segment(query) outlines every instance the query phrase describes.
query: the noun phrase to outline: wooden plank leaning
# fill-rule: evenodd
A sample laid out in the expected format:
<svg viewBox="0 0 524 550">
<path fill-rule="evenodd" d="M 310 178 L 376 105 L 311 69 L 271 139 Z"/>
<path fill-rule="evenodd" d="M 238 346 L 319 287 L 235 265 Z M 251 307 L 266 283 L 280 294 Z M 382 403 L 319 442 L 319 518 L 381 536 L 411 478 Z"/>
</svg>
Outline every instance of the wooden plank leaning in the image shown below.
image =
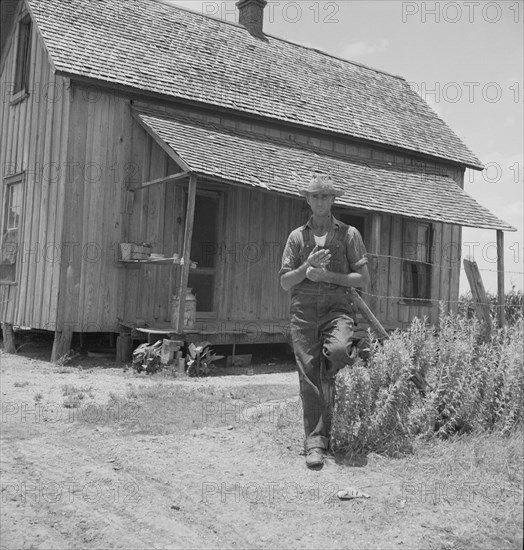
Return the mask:
<svg viewBox="0 0 524 550">
<path fill-rule="evenodd" d="M 490 306 L 485 291 L 483 283 L 477 264 L 474 260 L 464 258 L 463 263 L 466 274 L 471 290 L 474 308 L 477 316 L 484 326 L 485 338 L 490 336 L 492 327 L 490 313 Z"/>
</svg>

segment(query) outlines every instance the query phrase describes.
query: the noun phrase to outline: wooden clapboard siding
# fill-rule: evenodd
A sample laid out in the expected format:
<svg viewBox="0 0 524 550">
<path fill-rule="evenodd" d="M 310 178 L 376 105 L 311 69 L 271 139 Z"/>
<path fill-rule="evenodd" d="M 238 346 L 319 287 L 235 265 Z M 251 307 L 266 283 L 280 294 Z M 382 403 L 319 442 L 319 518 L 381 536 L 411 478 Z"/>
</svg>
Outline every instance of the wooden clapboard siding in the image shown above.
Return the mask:
<svg viewBox="0 0 524 550">
<path fill-rule="evenodd" d="M 31 59 L 28 84 L 29 96 L 18 103 L 12 105 L 7 94 L 0 110 L 0 125 L 2 133 L 0 160 L 4 177 L 7 172 L 24 172 L 23 195 L 23 207 L 19 237 L 19 250 L 17 265 L 16 285 L 1 285 L 0 318 L 14 324 L 46 329 L 54 328 L 57 312 L 58 281 L 60 274 L 60 264 L 54 253 L 59 254 L 63 205 L 63 145 L 67 130 L 69 109 L 68 80 L 53 73 L 44 48 L 33 25 L 31 41 Z M 17 37 L 14 31 L 6 56 L 1 77 L 2 90 L 8 90 L 13 80 Z M 0 184 L 0 205 L 4 199 L 4 186 Z"/>
<path fill-rule="evenodd" d="M 57 144 L 59 155 L 59 160 L 60 172 L 54 205 L 55 213 L 55 219 L 53 237 L 53 253 L 57 252 L 57 256 L 52 258 L 52 275 L 47 315 L 48 315 L 46 324 L 50 329 L 56 325 L 59 308 L 59 295 L 61 279 L 61 263 L 63 260 L 62 232 L 65 214 L 68 208 L 64 201 L 65 189 L 68 184 L 67 161 L 69 137 L 70 95 L 70 83 L 68 79 L 62 78 L 56 80 L 59 86 L 62 109 L 61 114 L 57 112 L 57 116 L 59 116 L 61 121 L 60 128 L 60 140 Z"/>
<path fill-rule="evenodd" d="M 61 264 L 61 274 L 59 298 L 59 309 L 57 321 L 57 330 L 63 330 L 65 324 L 74 325 L 79 317 L 79 304 L 82 254 L 81 248 L 84 240 L 83 230 L 84 210 L 84 174 L 86 163 L 86 148 L 88 132 L 88 105 L 82 96 L 82 90 L 77 86 L 73 85 L 71 89 L 71 109 L 69 121 L 69 139 L 67 157 L 67 163 L 71 168 L 67 178 L 64 199 L 65 207 L 62 240 L 64 247 L 64 253 Z"/>
<path fill-rule="evenodd" d="M 45 274 L 47 266 L 46 258 L 41 254 L 42 248 L 48 243 L 48 223 L 54 223 L 54 218 L 49 220 L 49 203 L 52 185 L 52 166 L 51 155 L 53 145 L 52 141 L 53 133 L 53 117 L 54 105 L 47 103 L 47 107 L 45 115 L 45 129 L 43 142 L 40 148 L 40 153 L 42 162 L 43 170 L 40 180 L 40 201 L 37 207 L 40 214 L 38 226 L 38 232 L 34 240 L 29 244 L 32 250 L 34 246 L 38 252 L 38 260 L 35 264 L 36 266 L 34 283 L 33 287 L 34 291 L 34 296 L 33 303 L 27 302 L 26 315 L 29 321 L 29 326 L 35 326 L 35 320 L 41 318 L 43 313 L 42 309 L 43 295 L 49 290 L 45 286 Z M 52 69 L 49 67 L 43 67 L 42 78 L 47 85 L 53 77 Z"/>
<path fill-rule="evenodd" d="M 225 207 L 223 238 L 217 274 L 222 280 L 220 287 L 218 306 L 218 315 L 220 319 L 252 321 L 275 320 L 285 318 L 288 314 L 288 299 L 280 288 L 278 275 L 282 250 L 289 232 L 303 222 L 301 200 L 272 195 L 258 190 L 236 187 L 231 187 L 228 192 Z"/>
<path fill-rule="evenodd" d="M 17 323 L 30 325 L 36 321 L 32 313 L 34 308 L 36 284 L 37 256 L 32 253 L 37 245 L 39 234 L 39 224 L 41 209 L 41 199 L 43 160 L 43 151 L 46 117 L 45 102 L 42 102 L 38 92 L 22 102 L 30 101 L 33 106 L 31 113 L 30 141 L 28 144 L 29 154 L 24 187 L 23 229 L 20 233 L 20 245 L 17 275 L 17 302 L 14 317 Z M 44 76 L 49 74 L 49 69 L 43 48 L 39 46 L 39 41 L 35 39 L 35 35 L 33 31 L 31 54 L 30 86 L 39 91 L 39 83 L 45 84 Z M 12 119 L 16 111 L 20 108 L 21 104 L 16 104 L 9 109 L 9 115 Z M 23 170 L 21 165 L 18 169 Z"/>
<path fill-rule="evenodd" d="M 43 272 L 39 319 L 47 319 L 47 322 L 54 322 L 56 318 L 56 296 L 52 300 L 53 288 L 58 289 L 57 284 L 53 285 L 53 281 L 59 278 L 59 266 L 52 254 L 60 240 L 61 218 L 58 211 L 63 212 L 62 195 L 63 184 L 62 173 L 65 157 L 62 148 L 62 133 L 67 131 L 67 127 L 64 128 L 66 117 L 64 111 L 64 93 L 66 89 L 64 79 L 60 78 L 61 84 L 59 96 L 53 97 L 53 113 L 51 130 L 48 148 L 45 156 L 48 160 L 50 168 L 49 173 L 49 186 L 47 194 L 47 218 L 43 239 L 45 248 L 43 254 Z M 50 72 L 50 82 L 54 81 L 53 76 Z M 53 317 L 48 317 L 51 311 Z"/>
<path fill-rule="evenodd" d="M 117 240 L 114 244 L 113 257 L 115 263 L 120 256 L 120 243 L 129 240 L 132 229 L 131 218 L 135 194 L 128 191 L 128 187 L 136 184 L 134 180 L 138 179 L 133 166 L 131 170 L 123 171 L 133 157 L 133 133 L 135 125 L 129 111 L 129 107 L 123 107 L 119 109 L 115 106 L 116 115 L 115 129 L 117 133 L 117 140 L 114 146 L 114 163 L 111 167 L 115 173 L 115 179 L 118 184 L 115 189 L 119 211 Z M 110 271 L 110 286 L 116 294 L 116 304 L 117 319 L 125 319 L 125 291 L 125 287 L 132 272 L 128 273 L 126 269 L 118 267 Z"/>
<path fill-rule="evenodd" d="M 153 246 L 152 251 L 170 257 L 175 253 L 181 253 L 181 241 L 183 234 L 183 220 L 185 216 L 185 196 L 182 183 L 174 185 L 158 185 L 133 194 L 133 203 L 132 212 L 126 216 L 126 223 L 119 242 L 149 242 Z M 171 310 L 171 299 L 169 292 L 171 277 L 173 293 L 177 287 L 177 269 L 169 266 L 145 264 L 140 267 L 119 267 L 123 277 L 122 287 L 118 288 L 120 317 L 129 320 L 143 319 L 150 323 L 169 321 Z M 133 121 L 131 151 L 134 179 L 133 185 L 163 177 L 181 170 L 138 124 Z"/>
<path fill-rule="evenodd" d="M 128 268 L 122 265 L 121 270 L 123 272 L 124 282 L 120 298 L 122 305 L 122 319 L 134 320 L 141 317 L 140 307 L 138 307 L 141 292 L 147 289 L 139 289 L 141 274 L 142 269 Z M 133 193 L 131 209 L 126 216 L 126 225 L 123 232 L 122 238 L 122 242 L 142 242 L 140 222 L 140 218 L 142 207 L 142 203 L 146 198 L 147 191 L 137 193 Z M 144 154 L 144 148 L 147 142 L 145 131 L 135 123 L 131 123 L 131 135 L 130 146 L 131 157 L 136 165 L 136 178 L 141 182 L 147 181 L 147 174 L 144 174 L 142 158 Z M 126 183 L 132 186 L 132 182 L 127 181 Z"/>
<path fill-rule="evenodd" d="M 8 95 L 6 92 L 2 99 L 0 114 L 0 124 L 2 138 L 0 142 L 0 165 L 2 173 L 0 183 L 0 204 L 2 209 L 0 213 L 0 221 L 3 226 L 5 186 L 3 184 L 3 177 L 9 173 L 13 173 L 23 168 L 14 166 L 15 159 L 12 158 L 12 147 L 14 120 L 14 109 L 10 104 Z M 10 322 L 14 319 L 17 312 L 20 287 L 12 285 L 0 285 L 0 320 Z M 1 78 L 1 89 L 6 90 L 5 86 L 10 86 L 13 81 L 16 44 L 17 37 L 14 31 L 7 45 L 7 50 Z M 17 281 L 21 274 L 23 266 L 18 261 L 17 272 Z M 24 227 L 23 225 L 18 235 L 21 241 Z M 27 221 L 25 211 L 22 225 Z M 26 184 L 24 184 L 24 195 L 26 190 Z M 35 45 L 31 48 L 34 52 Z"/>
<path fill-rule="evenodd" d="M 104 311 L 110 304 L 110 293 L 106 285 L 108 240 L 113 228 L 109 227 L 111 212 L 107 209 L 113 209 L 115 205 L 109 204 L 110 188 L 116 184 L 111 180 L 109 168 L 112 160 L 107 155 L 108 145 L 113 135 L 112 118 L 111 114 L 113 110 L 109 97 L 102 95 L 94 102 L 90 102 L 88 112 L 88 124 L 86 164 L 84 178 L 84 205 L 83 236 L 81 262 L 81 292 L 79 298 L 79 316 L 77 320 L 79 331 L 92 324 L 94 329 L 102 330 L 107 326 L 104 322 Z"/>
<path fill-rule="evenodd" d="M 161 228 L 162 229 L 165 206 L 163 203 L 164 185 L 151 187 L 147 192 L 149 196 L 149 205 L 146 222 L 147 226 L 147 242 L 152 243 L 152 252 L 163 253 L 164 246 Z M 159 289 L 154 293 L 149 294 L 147 310 L 149 318 L 162 321 L 166 315 L 166 297 L 162 284 L 162 274 L 167 268 L 163 266 L 146 266 L 151 268 L 151 279 L 155 289 Z M 151 151 L 148 180 L 153 180 L 165 176 L 166 154 L 158 147 L 151 147 Z"/>
</svg>

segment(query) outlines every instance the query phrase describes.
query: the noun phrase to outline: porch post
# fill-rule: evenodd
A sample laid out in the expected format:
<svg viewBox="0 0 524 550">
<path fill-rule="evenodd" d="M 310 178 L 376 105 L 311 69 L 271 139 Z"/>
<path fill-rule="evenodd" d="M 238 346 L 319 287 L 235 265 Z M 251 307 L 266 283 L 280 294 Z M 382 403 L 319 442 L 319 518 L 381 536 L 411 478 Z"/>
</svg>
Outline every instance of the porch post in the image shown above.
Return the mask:
<svg viewBox="0 0 524 550">
<path fill-rule="evenodd" d="M 497 230 L 497 287 L 498 293 L 497 306 L 497 316 L 499 327 L 503 327 L 505 323 L 505 302 L 504 279 L 504 235 L 502 230 Z"/>
<path fill-rule="evenodd" d="M 381 215 L 378 213 L 372 213 L 372 224 L 371 247 L 371 251 L 374 256 L 371 268 L 375 271 L 378 267 L 378 256 L 380 252 L 380 245 L 381 223 Z"/>
<path fill-rule="evenodd" d="M 191 262 L 190 257 L 195 207 L 196 193 L 197 176 L 191 173 L 189 181 L 188 197 L 184 237 L 184 241 L 182 257 L 184 261 L 182 266 L 179 290 L 179 314 L 177 322 L 176 330 L 178 334 L 182 334 L 184 327 L 184 318 L 186 297 L 189 273 Z"/>
<path fill-rule="evenodd" d="M 371 250 L 372 258 L 369 266 L 370 270 L 370 293 L 378 296 L 380 287 L 379 280 L 379 263 L 381 227 L 381 213 L 373 213 L 371 220 Z M 371 296 L 368 301 L 371 308 L 377 312 L 379 311 L 379 302 L 380 298 Z"/>
</svg>

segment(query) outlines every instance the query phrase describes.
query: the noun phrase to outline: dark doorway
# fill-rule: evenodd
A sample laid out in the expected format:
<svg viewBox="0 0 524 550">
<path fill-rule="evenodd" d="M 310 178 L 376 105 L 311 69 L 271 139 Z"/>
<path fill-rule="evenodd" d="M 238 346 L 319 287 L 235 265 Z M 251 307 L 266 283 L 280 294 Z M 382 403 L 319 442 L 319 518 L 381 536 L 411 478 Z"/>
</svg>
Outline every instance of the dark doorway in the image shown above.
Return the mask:
<svg viewBox="0 0 524 550">
<path fill-rule="evenodd" d="M 360 233 L 365 242 L 365 230 L 366 220 L 365 216 L 356 215 L 346 211 L 338 209 L 334 209 L 333 214 L 335 218 L 339 220 L 345 224 L 355 227 Z"/>
<path fill-rule="evenodd" d="M 188 285 L 196 296 L 197 302 L 197 312 L 200 317 L 212 317 L 216 315 L 215 296 L 215 282 L 218 248 L 218 216 L 220 204 L 220 194 L 197 190 L 191 250 L 191 260 L 197 263 L 197 268 L 190 271 Z"/>
</svg>

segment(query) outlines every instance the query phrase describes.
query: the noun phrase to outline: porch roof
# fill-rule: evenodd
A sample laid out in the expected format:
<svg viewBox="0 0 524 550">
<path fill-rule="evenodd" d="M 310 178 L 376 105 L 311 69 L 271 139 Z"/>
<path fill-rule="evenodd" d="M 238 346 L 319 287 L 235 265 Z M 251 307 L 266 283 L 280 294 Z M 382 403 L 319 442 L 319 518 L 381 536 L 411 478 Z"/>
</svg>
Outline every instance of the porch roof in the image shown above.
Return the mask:
<svg viewBox="0 0 524 550">
<path fill-rule="evenodd" d="M 227 183 L 239 184 L 288 195 L 299 195 L 298 190 L 309 178 L 312 171 L 317 170 L 332 174 L 338 186 L 346 189 L 346 194 L 337 200 L 337 204 L 362 210 L 381 212 L 413 218 L 471 227 L 510 231 L 516 231 L 513 227 L 497 217 L 471 197 L 450 178 L 446 176 L 417 171 L 411 168 L 400 169 L 387 163 L 363 162 L 348 159 L 338 155 L 325 153 L 291 142 L 275 139 L 262 135 L 256 136 L 234 129 L 220 127 L 212 124 L 135 108 L 135 117 L 157 142 L 168 147 L 185 167 L 190 172 Z"/>
</svg>

